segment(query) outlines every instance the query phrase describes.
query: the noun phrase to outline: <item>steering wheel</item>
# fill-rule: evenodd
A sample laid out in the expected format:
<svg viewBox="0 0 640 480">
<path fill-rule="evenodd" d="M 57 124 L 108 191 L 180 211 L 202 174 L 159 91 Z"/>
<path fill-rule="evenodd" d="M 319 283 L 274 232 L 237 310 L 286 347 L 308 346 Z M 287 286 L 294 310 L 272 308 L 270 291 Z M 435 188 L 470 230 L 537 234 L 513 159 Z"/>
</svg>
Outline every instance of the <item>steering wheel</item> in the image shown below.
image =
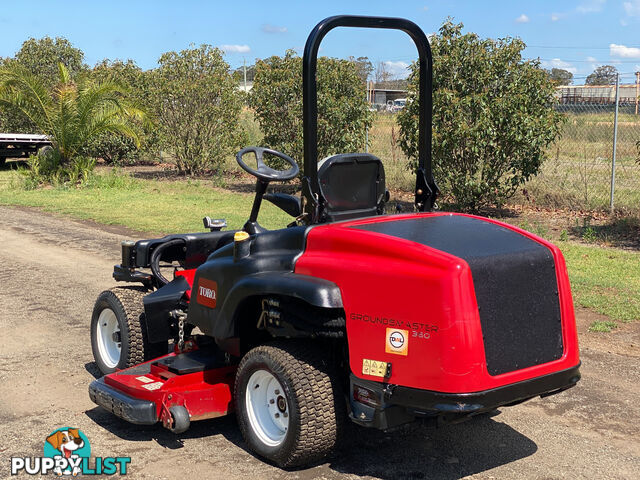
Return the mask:
<svg viewBox="0 0 640 480">
<path fill-rule="evenodd" d="M 246 147 L 237 153 L 236 158 L 239 165 L 247 172 L 253 175 L 263 182 L 280 181 L 287 181 L 296 177 L 299 172 L 299 168 L 295 160 L 288 156 L 280 152 L 268 148 L 256 147 Z M 291 166 L 286 170 L 275 170 L 265 164 L 263 160 L 264 153 L 268 153 L 285 161 Z M 248 153 L 254 153 L 256 158 L 257 165 L 257 169 L 249 167 L 242 159 Z"/>
</svg>

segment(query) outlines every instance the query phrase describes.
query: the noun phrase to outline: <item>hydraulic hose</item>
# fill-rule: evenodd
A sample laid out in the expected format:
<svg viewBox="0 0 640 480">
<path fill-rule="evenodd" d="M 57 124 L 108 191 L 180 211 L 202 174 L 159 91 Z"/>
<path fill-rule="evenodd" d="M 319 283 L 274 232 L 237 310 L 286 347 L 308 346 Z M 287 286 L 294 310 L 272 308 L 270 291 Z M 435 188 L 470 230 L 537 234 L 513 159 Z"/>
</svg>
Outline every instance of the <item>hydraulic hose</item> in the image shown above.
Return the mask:
<svg viewBox="0 0 640 480">
<path fill-rule="evenodd" d="M 183 239 L 175 239 L 166 242 L 155 248 L 151 256 L 150 263 L 150 267 L 153 274 L 162 287 L 163 286 L 169 283 L 169 280 L 163 276 L 160 270 L 159 263 L 161 259 L 163 253 L 167 248 L 172 247 L 177 245 L 181 245 L 185 243 Z"/>
</svg>

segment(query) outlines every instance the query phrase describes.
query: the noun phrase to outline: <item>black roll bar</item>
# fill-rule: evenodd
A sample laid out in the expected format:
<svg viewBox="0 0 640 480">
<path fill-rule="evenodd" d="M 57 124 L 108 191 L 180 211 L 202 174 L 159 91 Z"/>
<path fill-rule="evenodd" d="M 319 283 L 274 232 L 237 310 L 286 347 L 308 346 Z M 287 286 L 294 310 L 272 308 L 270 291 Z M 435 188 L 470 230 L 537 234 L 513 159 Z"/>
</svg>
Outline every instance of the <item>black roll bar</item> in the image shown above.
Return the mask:
<svg viewBox="0 0 640 480">
<path fill-rule="evenodd" d="M 415 194 L 416 208 L 420 211 L 431 210 L 438 191 L 433 177 L 431 152 L 432 130 L 432 55 L 428 39 L 420 27 L 411 21 L 400 18 L 341 15 L 326 18 L 317 24 L 308 37 L 303 54 L 303 113 L 304 161 L 303 195 L 305 199 L 305 211 L 310 214 L 312 224 L 317 221 L 322 202 L 317 173 L 318 152 L 317 143 L 317 84 L 316 80 L 317 58 L 320 43 L 327 33 L 337 27 L 376 28 L 401 30 L 406 33 L 413 39 L 419 54 L 419 103 L 420 107 L 419 122 L 418 165 Z"/>
</svg>

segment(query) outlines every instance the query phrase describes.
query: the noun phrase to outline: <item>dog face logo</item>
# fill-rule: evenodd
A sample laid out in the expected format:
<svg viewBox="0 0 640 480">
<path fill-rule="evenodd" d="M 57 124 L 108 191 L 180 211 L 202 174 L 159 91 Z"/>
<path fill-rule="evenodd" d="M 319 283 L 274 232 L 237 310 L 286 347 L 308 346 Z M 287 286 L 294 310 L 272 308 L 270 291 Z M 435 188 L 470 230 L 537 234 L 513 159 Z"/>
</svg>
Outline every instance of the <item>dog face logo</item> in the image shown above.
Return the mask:
<svg viewBox="0 0 640 480">
<path fill-rule="evenodd" d="M 75 476 L 83 472 L 79 465 L 83 457 L 90 457 L 90 447 L 89 442 L 85 435 L 77 428 L 61 428 L 51 433 L 46 439 L 44 450 L 45 457 L 57 459 L 66 458 L 68 467 L 64 469 L 59 467 L 53 470 L 57 475 L 71 475 Z"/>
</svg>

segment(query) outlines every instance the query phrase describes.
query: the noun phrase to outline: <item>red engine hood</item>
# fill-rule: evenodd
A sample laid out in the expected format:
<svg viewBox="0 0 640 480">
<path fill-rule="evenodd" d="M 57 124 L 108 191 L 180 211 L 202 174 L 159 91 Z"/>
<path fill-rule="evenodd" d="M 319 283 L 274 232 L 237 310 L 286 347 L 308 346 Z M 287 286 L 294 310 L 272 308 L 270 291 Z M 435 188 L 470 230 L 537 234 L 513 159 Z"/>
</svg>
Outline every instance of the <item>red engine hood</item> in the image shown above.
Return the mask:
<svg viewBox="0 0 640 480">
<path fill-rule="evenodd" d="M 555 246 L 523 230 L 485 218 L 454 214 L 428 213 L 376 217 L 354 221 L 316 226 L 309 231 L 305 251 L 296 263 L 294 272 L 331 280 L 340 287 L 345 310 L 351 370 L 357 377 L 416 388 L 453 393 L 478 392 L 576 366 L 579 360 L 573 305 L 563 256 Z M 553 273 L 545 276 L 535 268 L 531 279 L 521 275 L 526 263 L 521 254 L 523 249 L 541 247 L 547 253 Z M 540 289 L 544 297 L 534 303 L 526 299 Z M 449 224 L 466 224 L 466 230 L 451 230 Z M 492 230 L 499 231 L 496 242 L 485 233 Z M 528 301 L 534 311 L 524 310 L 522 305 Z M 523 301 L 513 299 L 509 289 L 518 294 Z M 532 340 L 548 350 L 541 353 Z"/>
</svg>

